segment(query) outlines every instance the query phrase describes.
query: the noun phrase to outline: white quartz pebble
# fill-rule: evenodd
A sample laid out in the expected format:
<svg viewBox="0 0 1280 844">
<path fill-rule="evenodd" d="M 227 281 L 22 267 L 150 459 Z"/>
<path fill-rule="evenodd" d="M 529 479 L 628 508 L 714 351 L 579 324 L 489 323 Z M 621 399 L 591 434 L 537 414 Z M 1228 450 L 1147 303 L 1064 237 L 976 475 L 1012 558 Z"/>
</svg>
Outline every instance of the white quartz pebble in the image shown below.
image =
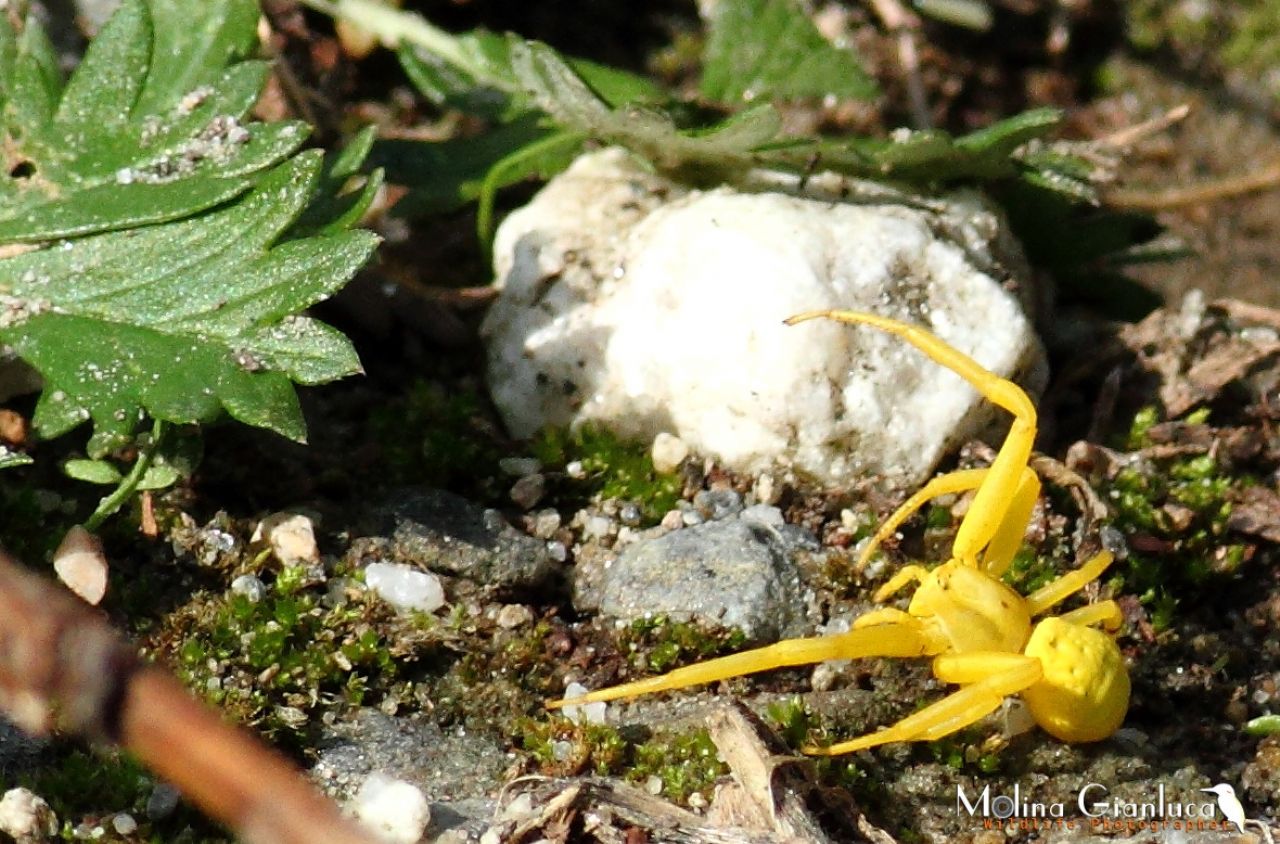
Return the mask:
<svg viewBox="0 0 1280 844">
<path fill-rule="evenodd" d="M 445 604 L 445 596 L 441 582 L 434 574 L 424 572 L 407 565 L 397 563 L 375 562 L 365 567 L 365 583 L 385 601 L 400 610 L 431 613 Z"/>
</svg>

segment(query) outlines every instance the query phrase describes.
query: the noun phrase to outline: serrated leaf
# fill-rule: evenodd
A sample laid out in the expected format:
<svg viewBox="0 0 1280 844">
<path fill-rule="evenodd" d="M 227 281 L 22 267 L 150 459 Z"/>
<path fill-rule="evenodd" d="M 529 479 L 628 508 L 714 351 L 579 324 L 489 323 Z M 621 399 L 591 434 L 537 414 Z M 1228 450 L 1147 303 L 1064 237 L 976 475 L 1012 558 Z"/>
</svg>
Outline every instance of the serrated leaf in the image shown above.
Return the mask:
<svg viewBox="0 0 1280 844">
<path fill-rule="evenodd" d="M 305 140 L 307 128 L 298 123 L 248 124 L 243 122 L 262 85 L 267 66 L 257 61 L 225 66 L 254 44 L 257 10 L 252 0 L 224 0 L 195 4 L 169 0 L 126 0 L 97 37 L 65 86 L 40 27 L 29 17 L 18 36 L 7 19 L 0 21 L 0 184 L 0 241 L 37 241 L 179 219 L 235 197 L 249 186 L 252 176 L 284 160 Z"/>
<path fill-rule="evenodd" d="M 714 101 L 731 103 L 772 98 L 787 99 L 834 96 L 867 99 L 876 96 L 877 86 L 850 51 L 832 44 L 825 39 L 795 0 L 723 0 L 715 4 L 710 14 L 708 38 L 700 89 L 704 97 Z"/>
<path fill-rule="evenodd" d="M 477 30 L 456 35 L 444 32 L 413 13 L 398 12 L 393 16 L 402 22 L 396 33 L 401 45 L 398 54 L 402 67 L 420 92 L 438 106 L 458 108 L 470 113 L 505 122 L 536 107 L 529 99 L 513 66 L 512 46 L 523 42 L 518 37 Z M 564 60 L 610 106 L 638 103 L 659 103 L 668 98 L 661 88 L 642 76 L 586 60 L 565 56 Z M 359 19 L 366 0 L 340 0 L 337 13 Z"/>
<path fill-rule="evenodd" d="M 306 153 L 274 169 L 239 202 L 196 218 L 128 232 L 108 232 L 0 261 L 0 276 L 8 281 L 0 301 L 9 310 L 0 317 L 0 337 L 43 374 L 46 384 L 34 417 L 41 434 L 55 437 L 91 417 L 98 450 L 131 433 L 142 411 L 158 419 L 181 423 L 208 422 L 225 409 L 232 417 L 301 441 L 305 430 L 291 382 L 317 383 L 359 372 L 359 363 L 348 341 L 337 332 L 294 314 L 333 293 L 370 255 L 377 239 L 369 232 L 352 231 L 273 243 L 312 200 L 321 162 L 319 152 Z"/>
<path fill-rule="evenodd" d="M 750 151 L 773 140 L 781 130 L 781 118 L 772 106 L 761 105 L 741 113 L 718 125 L 695 131 L 680 130 L 666 112 L 633 106 L 615 109 L 595 94 L 582 78 L 551 48 L 544 44 L 513 39 L 511 49 L 513 67 L 534 102 L 562 125 L 606 142 L 624 145 L 663 168 L 670 169 L 688 165 L 716 168 L 743 167 L 752 162 Z"/>
</svg>

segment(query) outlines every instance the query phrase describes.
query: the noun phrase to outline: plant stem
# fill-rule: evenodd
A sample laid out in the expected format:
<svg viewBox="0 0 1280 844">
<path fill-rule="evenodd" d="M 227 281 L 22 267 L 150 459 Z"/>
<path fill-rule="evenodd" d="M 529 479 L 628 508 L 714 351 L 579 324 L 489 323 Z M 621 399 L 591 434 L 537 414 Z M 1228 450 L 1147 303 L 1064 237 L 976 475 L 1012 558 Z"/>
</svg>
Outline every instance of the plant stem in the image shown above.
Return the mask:
<svg viewBox="0 0 1280 844">
<path fill-rule="evenodd" d="M 165 423 L 161 420 L 155 419 L 148 441 L 140 450 L 137 458 L 130 471 L 119 483 L 114 491 L 102 499 L 94 512 L 83 525 L 85 529 L 92 533 L 110 516 L 114 514 L 133 494 L 150 467 L 163 441 L 166 431 Z"/>
</svg>

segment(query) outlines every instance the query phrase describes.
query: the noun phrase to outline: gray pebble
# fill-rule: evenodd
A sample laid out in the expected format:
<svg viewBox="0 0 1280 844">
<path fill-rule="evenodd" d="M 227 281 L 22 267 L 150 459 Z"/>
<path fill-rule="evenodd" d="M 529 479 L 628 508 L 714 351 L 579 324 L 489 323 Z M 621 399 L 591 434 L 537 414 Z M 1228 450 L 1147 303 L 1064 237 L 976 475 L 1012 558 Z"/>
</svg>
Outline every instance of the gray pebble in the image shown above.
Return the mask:
<svg viewBox="0 0 1280 844">
<path fill-rule="evenodd" d="M 547 552 L 546 542 L 529 536 L 511 526 L 498 511 L 480 507 L 452 493 L 436 490 L 412 490 L 394 495 L 390 502 L 374 508 L 368 521 L 375 537 L 390 537 L 389 559 L 468 579 L 477 584 L 504 591 L 521 592 L 547 583 L 558 572 L 558 565 Z"/>
<path fill-rule="evenodd" d="M 523 510 L 530 510 L 543 498 L 546 488 L 546 480 L 544 475 L 540 473 L 532 473 L 519 478 L 510 488 L 509 495 L 511 501 Z"/>
<path fill-rule="evenodd" d="M 693 504 L 703 518 L 710 521 L 732 517 L 743 511 L 743 501 L 741 495 L 732 489 L 719 489 L 715 490 L 701 490 L 696 493 L 693 500 Z"/>
<path fill-rule="evenodd" d="M 626 621 L 657 613 L 742 630 L 749 640 L 762 641 L 805 633 L 807 604 L 798 571 L 791 560 L 787 542 L 778 530 L 737 519 L 704 524 L 633 543 L 604 572 L 598 589 L 600 612 Z"/>
</svg>

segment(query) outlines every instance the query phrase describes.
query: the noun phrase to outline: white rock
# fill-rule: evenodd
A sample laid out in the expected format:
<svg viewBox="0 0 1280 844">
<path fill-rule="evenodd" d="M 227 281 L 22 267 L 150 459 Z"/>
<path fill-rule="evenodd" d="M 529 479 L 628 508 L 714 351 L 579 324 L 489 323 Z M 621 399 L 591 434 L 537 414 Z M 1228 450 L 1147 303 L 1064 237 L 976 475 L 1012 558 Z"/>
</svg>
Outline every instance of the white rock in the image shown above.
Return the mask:
<svg viewBox="0 0 1280 844">
<path fill-rule="evenodd" d="M 654 437 L 651 449 L 651 456 L 655 471 L 661 474 L 669 474 L 676 471 L 689 454 L 689 447 L 683 440 L 665 431 L 659 433 Z"/>
<path fill-rule="evenodd" d="M 502 223 L 495 242 L 495 269 L 501 293 L 485 321 L 491 393 L 512 434 L 525 438 L 544 426 L 600 421 L 626 437 L 649 441 L 664 431 L 735 469 L 757 473 L 778 467 L 835 483 L 870 473 L 893 476 L 901 483 L 918 483 L 951 446 L 974 435 L 992 419 L 1008 420 L 954 375 L 893 336 L 822 320 L 787 328 L 781 320 L 800 311 L 837 307 L 865 310 L 921 324 L 1000 374 L 1019 373 L 1038 388 L 1043 375 L 1043 353 L 1020 304 L 1001 283 L 1027 293 L 1023 258 L 995 214 L 976 194 L 956 194 L 944 200 L 905 199 L 879 187 L 879 198 L 809 198 L 781 192 L 695 191 L 646 172 L 619 150 L 587 154 Z"/>
<path fill-rule="evenodd" d="M 18 842 L 40 842 L 49 840 L 59 830 L 56 816 L 45 800 L 26 788 L 19 787 L 7 790 L 0 800 L 0 830 Z"/>
<path fill-rule="evenodd" d="M 439 578 L 430 573 L 420 571 L 407 564 L 376 562 L 365 566 L 365 583 L 384 600 L 400 610 L 412 610 L 431 613 L 445 604 L 445 595 Z"/>
<path fill-rule="evenodd" d="M 576 724 L 602 724 L 606 722 L 607 702 L 593 702 L 579 705 L 567 705 L 563 707 L 562 711 L 566 718 Z M 579 683 L 574 682 L 567 685 L 565 691 L 565 698 L 571 698 L 583 696 L 589 691 L 586 687 Z"/>
<path fill-rule="evenodd" d="M 430 820 L 430 807 L 424 794 L 414 785 L 378 772 L 370 775 L 361 786 L 353 802 L 352 810 L 358 821 L 388 844 L 416 844 L 422 837 Z"/>
<path fill-rule="evenodd" d="M 122 812 L 113 816 L 111 821 L 112 827 L 116 833 L 122 836 L 129 836 L 138 830 L 138 824 L 135 818 L 129 813 Z"/>
<path fill-rule="evenodd" d="M 265 538 L 270 546 L 275 557 L 284 565 L 299 565 L 317 562 L 320 556 L 314 533 L 314 527 L 310 518 L 300 514 L 283 512 L 273 514 L 262 520 L 256 528 L 251 540 L 256 542 Z"/>
<path fill-rule="evenodd" d="M 233 579 L 229 587 L 232 593 L 240 595 L 246 598 L 252 603 L 258 603 L 266 597 L 267 587 L 261 579 L 252 574 L 242 574 Z"/>
<path fill-rule="evenodd" d="M 97 605 L 105 595 L 108 582 L 108 564 L 100 540 L 81 526 L 77 525 L 69 529 L 54 555 L 54 567 L 58 577 L 72 592 L 91 605 Z"/>
</svg>

